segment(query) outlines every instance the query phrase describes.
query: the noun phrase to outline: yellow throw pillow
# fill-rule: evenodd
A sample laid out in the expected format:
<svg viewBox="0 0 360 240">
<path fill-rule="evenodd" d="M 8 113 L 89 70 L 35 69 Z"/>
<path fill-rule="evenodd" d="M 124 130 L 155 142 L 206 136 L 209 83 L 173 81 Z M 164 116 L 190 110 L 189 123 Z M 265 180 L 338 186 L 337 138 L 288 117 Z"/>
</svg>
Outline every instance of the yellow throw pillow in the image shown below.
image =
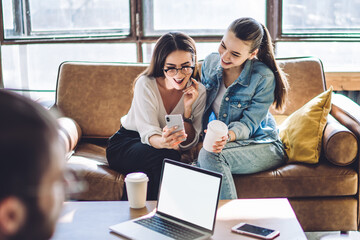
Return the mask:
<svg viewBox="0 0 360 240">
<path fill-rule="evenodd" d="M 279 127 L 279 135 L 285 148 L 288 158 L 288 162 L 318 163 L 321 150 L 323 131 L 327 121 L 327 117 L 331 108 L 331 96 L 333 90 L 331 86 L 328 90 L 320 94 L 311 100 L 302 107 L 290 115 Z"/>
</svg>

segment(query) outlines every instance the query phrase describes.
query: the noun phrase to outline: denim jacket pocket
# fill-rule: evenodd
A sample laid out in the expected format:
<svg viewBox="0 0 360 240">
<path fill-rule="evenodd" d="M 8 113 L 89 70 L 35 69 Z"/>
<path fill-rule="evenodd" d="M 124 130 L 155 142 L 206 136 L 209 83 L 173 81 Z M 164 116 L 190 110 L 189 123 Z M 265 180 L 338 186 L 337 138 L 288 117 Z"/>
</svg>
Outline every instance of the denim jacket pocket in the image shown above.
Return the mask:
<svg viewBox="0 0 360 240">
<path fill-rule="evenodd" d="M 230 104 L 230 119 L 231 121 L 235 121 L 241 119 L 242 115 L 243 115 L 243 111 L 249 107 L 251 101 L 241 101 L 237 100 L 235 101 L 231 101 Z"/>
</svg>

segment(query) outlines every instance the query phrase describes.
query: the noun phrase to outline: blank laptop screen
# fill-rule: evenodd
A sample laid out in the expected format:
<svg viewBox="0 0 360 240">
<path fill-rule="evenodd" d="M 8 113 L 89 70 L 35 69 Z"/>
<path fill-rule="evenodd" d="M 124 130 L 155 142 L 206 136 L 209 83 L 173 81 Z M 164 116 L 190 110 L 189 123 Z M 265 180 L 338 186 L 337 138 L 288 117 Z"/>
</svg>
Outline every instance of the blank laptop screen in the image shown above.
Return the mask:
<svg viewBox="0 0 360 240">
<path fill-rule="evenodd" d="M 214 224 L 214 219 L 216 212 L 219 190 L 220 189 L 221 177 L 213 176 L 208 174 L 165 162 L 163 172 L 161 187 L 158 202 L 158 211 L 202 227 L 212 231 Z"/>
</svg>

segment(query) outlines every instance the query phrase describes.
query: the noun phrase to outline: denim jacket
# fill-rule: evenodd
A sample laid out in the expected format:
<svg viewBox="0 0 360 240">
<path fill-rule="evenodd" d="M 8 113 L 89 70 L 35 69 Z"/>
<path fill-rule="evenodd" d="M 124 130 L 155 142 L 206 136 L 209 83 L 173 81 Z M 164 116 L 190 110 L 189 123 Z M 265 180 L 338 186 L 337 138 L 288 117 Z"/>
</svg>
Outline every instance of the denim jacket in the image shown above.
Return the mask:
<svg viewBox="0 0 360 240">
<path fill-rule="evenodd" d="M 239 77 L 227 88 L 222 100 L 219 113 L 219 119 L 228 125 L 228 128 L 234 132 L 236 136 L 236 140 L 239 144 L 246 145 L 250 143 L 269 143 L 279 140 L 278 132 L 274 118 L 269 112 L 269 108 L 274 101 L 275 79 L 274 75 L 271 69 L 257 59 L 252 60 L 247 60 Z M 212 105 L 220 88 L 223 76 L 223 69 L 220 64 L 220 57 L 218 53 L 213 53 L 205 58 L 201 68 L 201 81 L 206 88 L 207 96 L 206 104 L 203 119 L 203 128 L 206 129 L 208 122 L 216 118 L 212 109 Z"/>
</svg>

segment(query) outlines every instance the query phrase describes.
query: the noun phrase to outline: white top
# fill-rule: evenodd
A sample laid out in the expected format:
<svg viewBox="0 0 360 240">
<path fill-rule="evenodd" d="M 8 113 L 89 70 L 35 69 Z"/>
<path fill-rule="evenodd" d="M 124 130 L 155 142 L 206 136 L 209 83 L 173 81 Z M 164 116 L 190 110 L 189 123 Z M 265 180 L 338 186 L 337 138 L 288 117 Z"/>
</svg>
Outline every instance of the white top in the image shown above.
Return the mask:
<svg viewBox="0 0 360 240">
<path fill-rule="evenodd" d="M 226 93 L 226 89 L 225 85 L 223 81 L 222 80 L 220 86 L 219 91 L 212 105 L 212 108 L 215 114 L 217 119 L 218 119 L 220 110 L 221 103 L 224 95 Z"/>
<path fill-rule="evenodd" d="M 155 78 L 146 76 L 141 76 L 136 82 L 134 90 L 134 95 L 130 109 L 127 115 L 123 116 L 120 121 L 123 127 L 128 130 L 138 131 L 142 143 L 150 145 L 149 140 L 150 137 L 155 134 L 162 135 L 162 129 L 166 126 L 165 115 L 168 114 L 184 114 L 184 110 L 183 95 L 171 113 L 166 112 Z M 199 139 L 199 135 L 202 130 L 202 118 L 205 106 L 206 98 L 206 89 L 199 81 L 199 96 L 193 104 L 192 107 L 192 115 L 194 116 L 193 125 L 195 132 L 194 140 L 186 146 L 179 145 L 181 150 L 186 150 L 196 145 Z"/>
</svg>

